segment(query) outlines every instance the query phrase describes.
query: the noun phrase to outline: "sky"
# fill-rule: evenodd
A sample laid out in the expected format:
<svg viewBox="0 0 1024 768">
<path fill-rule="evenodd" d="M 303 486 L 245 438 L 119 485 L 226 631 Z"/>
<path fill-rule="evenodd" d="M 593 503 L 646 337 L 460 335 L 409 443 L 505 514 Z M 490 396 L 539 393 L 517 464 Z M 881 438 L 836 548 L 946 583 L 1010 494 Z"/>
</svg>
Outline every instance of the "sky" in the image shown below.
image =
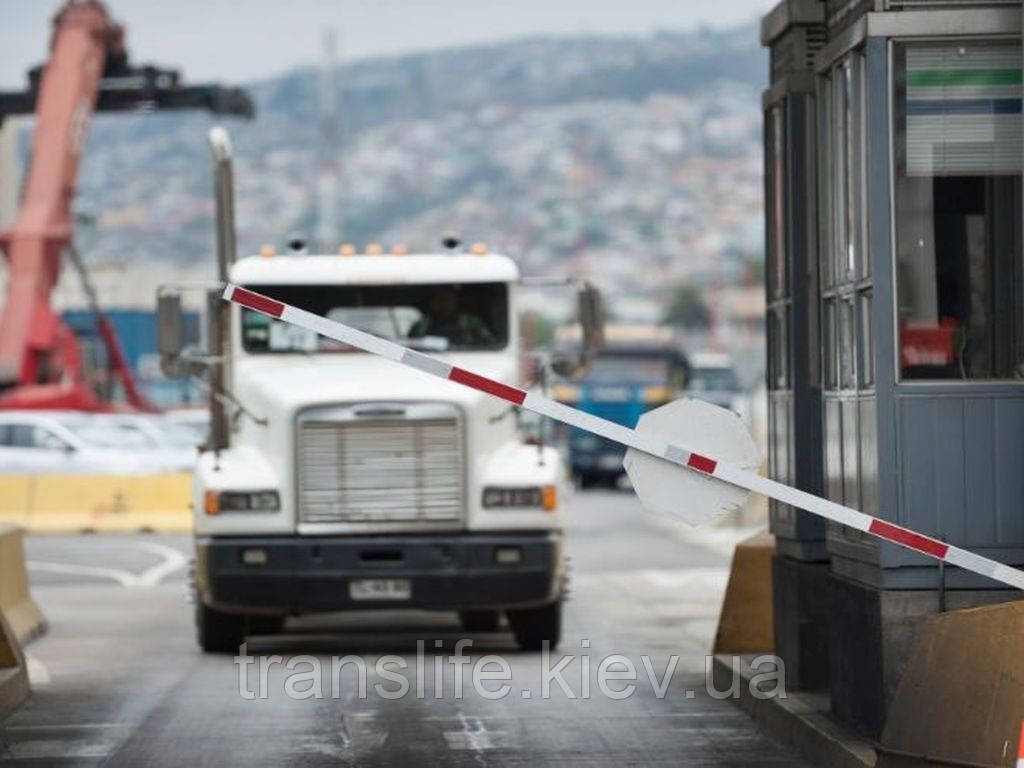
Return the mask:
<svg viewBox="0 0 1024 768">
<path fill-rule="evenodd" d="M 228 82 L 243 82 L 268 77 L 298 66 L 317 62 L 322 56 L 324 31 L 333 27 L 338 33 L 341 60 L 436 49 L 536 35 L 607 34 L 643 34 L 655 31 L 729 26 L 756 19 L 774 5 L 774 0 L 456 0 L 188 0 L 106 0 L 107 8 L 128 28 L 128 44 L 135 63 L 148 62 L 180 68 L 191 82 L 216 79 Z M 45 58 L 52 13 L 61 4 L 55 0 L 0 0 L 0 89 L 21 89 L 25 82 L 25 70 Z"/>
</svg>

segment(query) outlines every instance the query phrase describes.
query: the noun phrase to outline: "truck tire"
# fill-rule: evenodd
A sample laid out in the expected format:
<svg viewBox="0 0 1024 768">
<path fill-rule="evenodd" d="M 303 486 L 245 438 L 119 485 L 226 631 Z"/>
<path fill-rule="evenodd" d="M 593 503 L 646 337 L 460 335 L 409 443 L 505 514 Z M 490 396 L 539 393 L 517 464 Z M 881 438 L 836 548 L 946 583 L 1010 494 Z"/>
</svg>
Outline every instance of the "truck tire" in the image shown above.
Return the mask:
<svg viewBox="0 0 1024 768">
<path fill-rule="evenodd" d="M 463 629 L 468 632 L 494 632 L 498 630 L 500 622 L 500 613 L 496 610 L 466 610 L 459 612 L 460 621 Z"/>
<path fill-rule="evenodd" d="M 223 613 L 210 608 L 197 599 L 196 604 L 196 624 L 198 644 L 205 653 L 236 653 L 244 639 L 245 625 L 245 618 L 240 615 Z"/>
<path fill-rule="evenodd" d="M 561 629 L 562 599 L 552 603 L 534 608 L 511 610 L 506 612 L 518 645 L 522 650 L 531 651 L 543 650 L 545 640 L 550 650 L 555 650 L 560 639 Z"/>
</svg>

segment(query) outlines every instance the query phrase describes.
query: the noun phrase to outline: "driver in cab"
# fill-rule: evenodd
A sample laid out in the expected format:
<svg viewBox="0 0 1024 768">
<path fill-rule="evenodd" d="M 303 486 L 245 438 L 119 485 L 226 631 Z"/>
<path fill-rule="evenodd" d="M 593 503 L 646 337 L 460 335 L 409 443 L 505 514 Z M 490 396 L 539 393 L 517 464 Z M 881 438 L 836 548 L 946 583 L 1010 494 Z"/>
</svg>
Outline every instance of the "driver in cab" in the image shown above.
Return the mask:
<svg viewBox="0 0 1024 768">
<path fill-rule="evenodd" d="M 426 312 L 411 328 L 408 334 L 410 338 L 422 338 L 428 336 L 440 337 L 447 340 L 449 347 L 456 348 L 487 346 L 494 344 L 494 336 L 478 314 L 463 310 L 459 289 L 454 286 L 448 285 L 435 286 L 431 291 Z"/>
</svg>

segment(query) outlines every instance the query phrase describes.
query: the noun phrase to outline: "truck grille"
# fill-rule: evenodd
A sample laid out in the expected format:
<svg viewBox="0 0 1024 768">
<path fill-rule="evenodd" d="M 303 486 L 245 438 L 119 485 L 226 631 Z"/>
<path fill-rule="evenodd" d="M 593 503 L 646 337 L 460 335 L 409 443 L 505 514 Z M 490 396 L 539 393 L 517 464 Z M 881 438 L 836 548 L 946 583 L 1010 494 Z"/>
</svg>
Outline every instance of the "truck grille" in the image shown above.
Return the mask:
<svg viewBox="0 0 1024 768">
<path fill-rule="evenodd" d="M 462 488 L 463 468 L 462 445 L 458 419 L 453 417 L 406 419 L 347 419 L 340 421 L 322 421 L 307 416 L 299 423 L 298 488 L 300 521 L 308 523 L 442 522 L 460 520 L 462 513 Z"/>
</svg>

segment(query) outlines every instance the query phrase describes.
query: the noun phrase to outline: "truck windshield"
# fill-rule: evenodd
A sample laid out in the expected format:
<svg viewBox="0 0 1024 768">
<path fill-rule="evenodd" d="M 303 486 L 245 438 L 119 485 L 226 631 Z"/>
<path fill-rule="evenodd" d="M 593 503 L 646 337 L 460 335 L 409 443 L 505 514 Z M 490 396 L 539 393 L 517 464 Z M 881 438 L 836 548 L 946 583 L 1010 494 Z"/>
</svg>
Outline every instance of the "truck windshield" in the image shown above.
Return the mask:
<svg viewBox="0 0 1024 768">
<path fill-rule="evenodd" d="M 672 373 L 671 361 L 667 357 L 635 355 L 600 355 L 592 361 L 585 376 L 586 381 L 601 383 L 615 383 L 634 382 L 652 384 L 668 384 Z"/>
<path fill-rule="evenodd" d="M 691 372 L 690 389 L 694 391 L 701 391 L 712 392 L 723 391 L 734 392 L 740 389 L 739 384 L 732 369 L 728 368 L 694 368 Z"/>
<path fill-rule="evenodd" d="M 283 302 L 407 346 L 433 352 L 503 349 L 508 341 L 508 305 L 507 286 L 503 283 L 359 286 L 343 285 L 267 285 L 251 286 L 253 290 Z M 241 317 L 242 345 L 249 353 L 308 353 L 354 351 L 350 347 L 243 307 Z"/>
</svg>

